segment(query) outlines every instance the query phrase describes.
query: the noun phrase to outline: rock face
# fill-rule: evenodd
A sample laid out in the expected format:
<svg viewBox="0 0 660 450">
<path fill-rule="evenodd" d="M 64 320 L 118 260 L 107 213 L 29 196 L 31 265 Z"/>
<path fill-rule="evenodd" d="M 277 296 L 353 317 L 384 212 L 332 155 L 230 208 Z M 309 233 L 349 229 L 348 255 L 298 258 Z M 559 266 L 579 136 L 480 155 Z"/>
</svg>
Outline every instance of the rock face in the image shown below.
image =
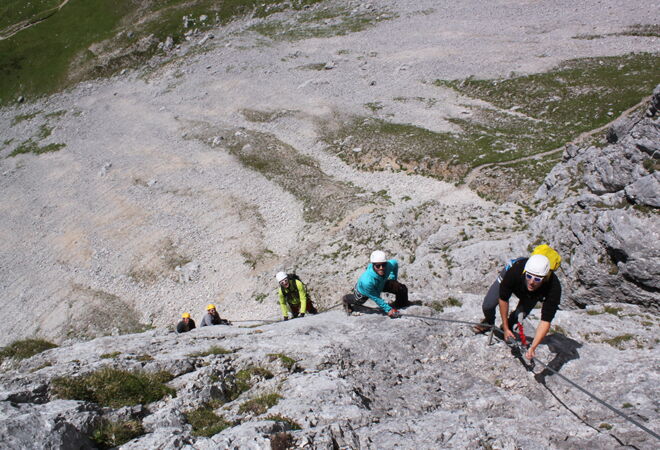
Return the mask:
<svg viewBox="0 0 660 450">
<path fill-rule="evenodd" d="M 449 307 L 441 316 L 425 305 L 404 309 L 404 318 L 392 320 L 367 307 L 362 315 L 349 317 L 336 310 L 298 319 L 250 328 L 219 326 L 201 328 L 180 335 L 160 329 L 137 334 L 103 338 L 59 348 L 52 349 L 20 362 L 5 361 L 0 374 L 0 440 L 7 449 L 34 448 L 35 436 L 44 448 L 91 448 L 90 437 L 103 421 L 131 420 L 141 422 L 144 433 L 120 446 L 125 449 L 179 448 L 211 449 L 222 448 L 312 448 L 316 449 L 447 448 L 616 448 L 627 445 L 642 449 L 656 448 L 655 439 L 574 389 L 540 366 L 530 373 L 500 340 L 488 347 L 488 336 L 474 335 L 466 325 L 435 321 L 431 318 L 469 319 L 480 316 L 480 296 L 462 295 L 462 307 Z M 638 306 L 622 305 L 616 310 L 627 317 L 609 314 L 600 308 L 559 312 L 553 324 L 565 332 L 551 334 L 538 349 L 538 358 L 652 429 L 657 430 L 660 424 L 655 408 L 658 374 L 650 369 L 655 365 L 653 331 L 659 324 L 653 317 L 647 324 L 629 318 L 644 314 Z M 110 408 L 83 401 L 56 399 L 51 384 L 55 377 L 75 378 L 106 367 L 153 372 L 168 371 L 175 377 L 167 384 L 177 392 L 151 404 Z M 196 436 L 185 414 L 207 405 L 229 425 L 207 437 Z M 260 410 L 245 405 L 267 394 L 279 394 L 279 399 Z M 241 374 L 250 371 L 249 384 L 238 396 L 231 395 Z M 221 346 L 229 353 L 203 355 L 211 348 Z M 634 334 L 630 340 L 620 338 L 621 329 Z M 529 336 L 534 327 L 526 327 Z"/>
<path fill-rule="evenodd" d="M 660 305 L 660 222 L 657 217 L 660 204 L 660 174 L 656 171 L 660 163 L 660 127 L 657 110 L 660 100 L 660 85 L 654 91 L 648 110 L 622 118 L 607 131 L 609 144 L 602 148 L 595 146 L 580 148 L 571 145 L 565 150 L 564 160 L 553 169 L 537 193 L 543 212 L 535 219 L 531 228 L 534 234 L 555 245 L 565 258 L 563 267 L 566 297 L 579 306 L 617 301 L 637 304 L 657 310 Z"/>
</svg>

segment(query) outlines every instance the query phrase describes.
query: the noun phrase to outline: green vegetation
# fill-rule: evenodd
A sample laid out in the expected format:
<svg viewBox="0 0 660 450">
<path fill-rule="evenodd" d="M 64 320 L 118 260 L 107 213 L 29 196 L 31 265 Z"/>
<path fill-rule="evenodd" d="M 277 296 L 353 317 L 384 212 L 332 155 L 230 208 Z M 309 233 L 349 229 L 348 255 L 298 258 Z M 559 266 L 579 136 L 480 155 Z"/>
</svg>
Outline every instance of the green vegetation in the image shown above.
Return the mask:
<svg viewBox="0 0 660 450">
<path fill-rule="evenodd" d="M 51 389 L 54 395 L 59 398 L 93 402 L 103 406 L 109 406 L 115 408 L 140 404 L 147 404 L 159 400 L 166 395 L 175 395 L 175 391 L 164 384 L 174 377 L 168 372 L 149 373 L 138 371 L 132 372 L 110 368 L 104 368 L 86 375 L 74 378 L 56 378 L 52 380 Z"/>
<path fill-rule="evenodd" d="M 184 414 L 189 424 L 192 425 L 193 431 L 193 435 L 208 437 L 212 436 L 233 425 L 220 416 L 216 415 L 211 405 L 205 405 L 195 410 Z"/>
<path fill-rule="evenodd" d="M 429 304 L 430 307 L 436 311 L 443 312 L 446 307 L 461 307 L 463 302 L 453 297 L 449 297 L 442 301 L 434 301 Z"/>
<path fill-rule="evenodd" d="M 660 80 L 660 76 L 654 68 L 658 63 L 658 54 L 640 53 L 614 57 L 604 57 L 577 59 L 565 62 L 549 72 L 505 79 L 487 80 L 437 81 L 436 84 L 450 87 L 465 95 L 488 102 L 500 109 L 481 113 L 484 120 L 469 121 L 462 119 L 452 120 L 477 142 L 476 148 L 467 149 L 466 161 L 474 165 L 475 155 L 487 155 L 479 158 L 481 163 L 504 161 L 554 149 L 573 139 L 580 133 L 592 130 L 604 125 L 627 109 L 635 105 L 653 89 Z"/>
<path fill-rule="evenodd" d="M 136 356 L 136 360 L 141 362 L 145 362 L 152 361 L 154 360 L 153 356 L 152 356 L 148 354 L 143 354 Z"/>
<path fill-rule="evenodd" d="M 309 38 L 321 38 L 345 35 L 349 33 L 362 31 L 372 26 L 378 22 L 390 19 L 395 16 L 376 12 L 365 11 L 353 15 L 346 7 L 326 7 L 301 12 L 297 15 L 296 22 L 275 20 L 262 22 L 252 26 L 250 30 L 276 41 L 294 41 Z"/>
<path fill-rule="evenodd" d="M 213 346 L 208 349 L 209 350 L 189 354 L 188 356 L 193 357 L 203 357 L 211 355 L 223 355 L 233 353 L 231 350 L 228 350 L 220 346 Z"/>
<path fill-rule="evenodd" d="M 586 40 L 601 39 L 610 36 L 630 36 L 653 37 L 660 37 L 660 25 L 656 24 L 638 24 L 627 27 L 627 29 L 622 32 L 603 34 L 605 35 L 585 34 L 581 34 L 574 37 L 574 39 L 582 39 Z"/>
<path fill-rule="evenodd" d="M 285 424 L 288 430 L 301 430 L 302 428 L 298 423 L 291 419 L 287 417 L 279 415 L 270 415 L 266 417 L 265 416 L 264 420 L 269 420 Z"/>
<path fill-rule="evenodd" d="M 118 447 L 131 440 L 144 434 L 145 432 L 140 421 L 129 420 L 127 421 L 103 421 L 101 425 L 92 432 L 91 440 L 101 449 L 108 449 Z"/>
<path fill-rule="evenodd" d="M 296 197 L 303 205 L 303 217 L 307 222 L 326 221 L 339 221 L 347 211 L 352 211 L 370 201 L 381 201 L 365 195 L 363 190 L 351 184 L 337 180 L 323 172 L 315 159 L 300 153 L 297 149 L 270 134 L 242 130 L 238 133 L 225 133 L 221 131 L 204 130 L 197 138 L 204 142 L 208 142 L 210 136 L 225 135 L 224 147 L 238 158 L 243 165 L 262 174 L 266 178 L 276 183 Z M 273 252 L 267 249 L 253 251 L 244 250 L 242 254 L 247 265 L 254 268 L 262 258 L 273 256 Z M 301 183 L 300 180 L 314 180 L 314 183 Z"/>
<path fill-rule="evenodd" d="M 137 2 L 130 0 L 71 0 L 60 10 L 54 13 L 48 11 L 61 2 L 54 0 L 6 0 L 0 8 L 0 36 L 7 36 L 20 28 L 19 23 L 25 20 L 46 19 L 20 31 L 0 43 L 0 104 L 5 104 L 21 95 L 32 97 L 54 92 L 81 80 L 93 77 L 110 75 L 125 67 L 138 67 L 158 51 L 157 44 L 172 36 L 175 44 L 181 42 L 186 31 L 195 28 L 202 31 L 218 23 L 226 23 L 237 17 L 252 14 L 257 17 L 264 17 L 287 8 L 301 9 L 321 0 L 230 0 L 219 2 L 212 0 L 168 0 L 164 1 L 148 0 Z M 184 28 L 183 16 L 189 16 L 189 29 Z M 204 14 L 209 18 L 203 21 L 199 18 Z"/>
<path fill-rule="evenodd" d="M 272 353 L 267 355 L 271 360 L 278 359 L 280 360 L 283 366 L 290 370 L 292 369 L 296 362 L 296 360 L 284 354 L 280 353 Z"/>
<path fill-rule="evenodd" d="M 59 143 L 51 143 L 41 147 L 30 139 L 25 141 L 9 154 L 8 157 L 13 157 L 20 154 L 30 153 L 39 154 L 48 153 L 57 151 L 66 146 L 65 144 Z"/>
<path fill-rule="evenodd" d="M 392 123 L 381 119 L 358 117 L 350 118 L 342 127 L 325 130 L 323 138 L 330 151 L 361 170 L 382 170 L 390 168 L 459 182 L 472 168 L 485 164 L 506 164 L 497 168 L 497 172 L 486 176 L 491 179 L 501 172 L 529 185 L 537 185 L 558 160 L 560 152 L 526 160 L 519 159 L 558 149 L 581 134 L 603 126 L 647 96 L 660 81 L 660 76 L 655 69 L 658 65 L 658 54 L 639 53 L 614 57 L 585 58 L 568 61 L 545 73 L 491 80 L 477 80 L 472 78 L 451 81 L 437 80 L 435 85 L 452 88 L 461 94 L 489 103 L 492 107 L 471 108 L 470 118 L 458 117 L 447 120 L 460 129 L 460 133 L 434 132 L 413 125 Z M 351 152 L 353 147 L 361 147 L 361 152 Z"/>
<path fill-rule="evenodd" d="M 7 346 L 0 349 L 0 363 L 6 359 L 11 359 L 20 360 L 29 358 L 46 350 L 57 347 L 57 345 L 42 339 L 26 339 L 15 341 Z"/>
<path fill-rule="evenodd" d="M 123 352 L 116 351 L 115 352 L 105 353 L 100 355 L 100 358 L 105 359 L 113 359 L 120 355 Z"/>
<path fill-rule="evenodd" d="M 246 413 L 250 413 L 255 415 L 259 415 L 265 413 L 269 409 L 277 404 L 282 397 L 276 393 L 271 393 L 269 394 L 265 394 L 247 401 L 239 406 L 239 413 L 243 414 Z"/>
<path fill-rule="evenodd" d="M 227 395 L 228 401 L 232 401 L 239 397 L 243 393 L 249 390 L 253 385 L 254 378 L 270 379 L 274 376 L 271 372 L 264 368 L 251 366 L 236 373 L 234 377 L 234 382 L 233 387 L 228 390 Z"/>
<path fill-rule="evenodd" d="M 610 430 L 614 427 L 611 424 L 607 423 L 601 423 L 599 426 L 599 428 L 609 430 Z"/>
<path fill-rule="evenodd" d="M 608 339 L 603 339 L 602 343 L 603 342 L 606 343 L 612 346 L 613 347 L 621 349 L 623 348 L 623 343 L 626 342 L 630 341 L 634 339 L 634 336 L 631 334 L 625 334 L 623 335 L 618 336 Z"/>
<path fill-rule="evenodd" d="M 624 402 L 626 403 L 623 403 L 622 408 L 631 408 L 634 406 L 630 403 L 628 402 Z"/>
</svg>

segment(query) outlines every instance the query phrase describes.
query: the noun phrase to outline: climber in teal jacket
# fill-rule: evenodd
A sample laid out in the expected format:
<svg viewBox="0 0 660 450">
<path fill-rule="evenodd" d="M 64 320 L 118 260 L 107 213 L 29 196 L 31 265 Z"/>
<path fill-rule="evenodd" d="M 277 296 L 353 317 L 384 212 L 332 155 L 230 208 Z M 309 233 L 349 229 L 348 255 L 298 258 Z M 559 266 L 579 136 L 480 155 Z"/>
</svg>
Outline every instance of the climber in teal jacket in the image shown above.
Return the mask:
<svg viewBox="0 0 660 450">
<path fill-rule="evenodd" d="M 351 294 L 345 295 L 342 299 L 344 309 L 348 315 L 352 314 L 354 305 L 361 305 L 369 299 L 373 300 L 391 318 L 400 317 L 396 308 L 401 308 L 409 305 L 407 287 L 398 281 L 398 263 L 395 259 L 387 260 L 384 252 L 380 251 L 374 251 L 371 255 L 369 264 L 365 271 L 360 277 Z M 394 305 L 391 306 L 381 298 L 382 291 L 395 294 L 396 298 Z"/>
</svg>

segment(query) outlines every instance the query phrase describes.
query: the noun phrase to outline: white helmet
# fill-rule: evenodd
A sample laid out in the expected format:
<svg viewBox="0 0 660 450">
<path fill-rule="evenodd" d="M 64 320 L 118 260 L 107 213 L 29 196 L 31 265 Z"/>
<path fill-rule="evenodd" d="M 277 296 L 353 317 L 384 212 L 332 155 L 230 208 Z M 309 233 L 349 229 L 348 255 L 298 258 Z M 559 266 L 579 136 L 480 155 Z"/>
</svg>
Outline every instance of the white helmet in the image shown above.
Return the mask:
<svg viewBox="0 0 660 450">
<path fill-rule="evenodd" d="M 278 272 L 276 275 L 277 282 L 279 283 L 288 278 L 286 273 L 284 272 Z"/>
<path fill-rule="evenodd" d="M 378 250 L 371 253 L 370 260 L 371 263 L 383 263 L 387 262 L 386 254 L 382 251 Z"/>
<path fill-rule="evenodd" d="M 542 277 L 545 277 L 550 271 L 550 262 L 548 258 L 543 255 L 538 254 L 536 255 L 532 255 L 527 261 L 524 268 L 525 272 Z"/>
</svg>

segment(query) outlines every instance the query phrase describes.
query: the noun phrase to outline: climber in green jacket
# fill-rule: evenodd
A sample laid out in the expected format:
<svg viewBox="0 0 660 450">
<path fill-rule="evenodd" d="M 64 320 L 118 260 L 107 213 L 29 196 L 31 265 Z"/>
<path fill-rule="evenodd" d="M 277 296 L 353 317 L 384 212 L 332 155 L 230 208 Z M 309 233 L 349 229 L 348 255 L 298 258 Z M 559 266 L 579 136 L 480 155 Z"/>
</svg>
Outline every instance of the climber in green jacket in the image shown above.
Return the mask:
<svg viewBox="0 0 660 450">
<path fill-rule="evenodd" d="M 300 317 L 304 317 L 306 313 L 316 314 L 317 311 L 307 293 L 304 283 L 295 275 L 288 275 L 284 272 L 278 272 L 276 278 L 279 285 L 278 291 L 279 297 L 279 302 L 284 320 L 289 320 L 289 311 L 293 318 Z"/>
</svg>

